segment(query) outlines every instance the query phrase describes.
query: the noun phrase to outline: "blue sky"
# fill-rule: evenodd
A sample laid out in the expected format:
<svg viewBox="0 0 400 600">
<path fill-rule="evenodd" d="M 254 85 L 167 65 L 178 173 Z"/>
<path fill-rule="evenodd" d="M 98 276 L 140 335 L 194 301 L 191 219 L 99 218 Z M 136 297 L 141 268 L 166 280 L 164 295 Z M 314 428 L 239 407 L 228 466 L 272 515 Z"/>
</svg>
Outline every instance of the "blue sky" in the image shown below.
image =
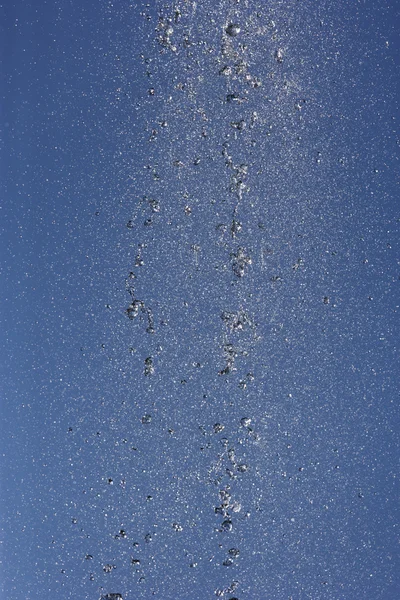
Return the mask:
<svg viewBox="0 0 400 600">
<path fill-rule="evenodd" d="M 125 598 L 280 600 L 372 598 L 390 600 L 399 598 L 398 505 L 398 325 L 399 305 L 398 100 L 399 94 L 398 9 L 383 2 L 331 3 L 192 2 L 162 3 L 79 3 L 10 3 L 2 7 L 1 181 L 2 192 L 1 381 L 2 433 L 2 560 L 1 591 L 9 599 L 97 598 L 114 592 Z"/>
</svg>

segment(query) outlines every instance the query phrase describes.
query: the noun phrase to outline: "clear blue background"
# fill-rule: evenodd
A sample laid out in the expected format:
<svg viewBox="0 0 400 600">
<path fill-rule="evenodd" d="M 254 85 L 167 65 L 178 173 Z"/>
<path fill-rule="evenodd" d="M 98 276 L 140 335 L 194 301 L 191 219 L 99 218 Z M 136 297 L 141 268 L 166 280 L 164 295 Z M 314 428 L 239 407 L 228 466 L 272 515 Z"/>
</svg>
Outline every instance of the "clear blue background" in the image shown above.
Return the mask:
<svg viewBox="0 0 400 600">
<path fill-rule="evenodd" d="M 399 7 L 385 2 L 238 2 L 165 4 L 88 2 L 10 3 L 2 4 L 1 159 L 1 430 L 2 599 L 96 598 L 118 592 L 125 598 L 236 598 L 243 600 L 396 599 L 400 597 L 399 531 L 399 188 Z M 225 489 L 232 530 L 222 532 L 221 493 Z M 251 259 L 240 278 L 233 272 L 239 247 Z M 127 317 L 131 287 L 143 310 L 134 321 Z M 243 192 L 238 202 L 238 165 L 247 165 Z M 221 374 L 227 364 L 230 343 L 236 355 L 233 372 Z M 230 38 L 224 31 L 228 23 L 239 23 L 240 35 Z M 155 373 L 144 375 L 147 357 L 152 357 Z M 236 237 L 230 233 L 233 219 L 242 223 Z M 155 332 L 147 333 L 150 308 Z M 232 327 L 239 314 L 244 322 L 242 329 Z M 241 554 L 228 563 L 232 547 Z M 245 120 L 243 131 L 233 125 Z M 232 74 L 219 74 L 228 65 Z"/>
</svg>

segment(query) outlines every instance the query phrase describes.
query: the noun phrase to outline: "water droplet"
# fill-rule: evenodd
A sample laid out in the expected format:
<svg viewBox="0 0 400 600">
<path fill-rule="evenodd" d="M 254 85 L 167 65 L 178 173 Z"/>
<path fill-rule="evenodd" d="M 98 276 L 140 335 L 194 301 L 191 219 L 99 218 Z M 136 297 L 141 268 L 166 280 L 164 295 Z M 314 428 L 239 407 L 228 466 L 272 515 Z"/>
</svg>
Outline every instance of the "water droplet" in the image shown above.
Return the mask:
<svg viewBox="0 0 400 600">
<path fill-rule="evenodd" d="M 223 431 L 225 427 L 221 424 L 219 423 L 215 423 L 213 427 L 214 433 L 219 433 Z"/>
<path fill-rule="evenodd" d="M 226 102 L 237 102 L 240 104 L 247 101 L 247 99 L 243 97 L 241 97 L 234 93 L 229 93 L 231 94 L 227 94 L 226 100 L 228 101 Z"/>
<path fill-rule="evenodd" d="M 235 122 L 236 121 L 232 121 L 230 124 L 231 127 L 240 131 L 243 131 L 246 127 L 246 121 L 242 120 Z"/>
<path fill-rule="evenodd" d="M 134 320 L 139 314 L 140 311 L 144 309 L 143 304 L 142 302 L 138 300 L 134 300 L 128 307 L 126 310 L 127 315 L 130 320 Z"/>
<path fill-rule="evenodd" d="M 219 71 L 220 76 L 221 75 L 230 76 L 232 73 L 232 68 L 230 66 L 226 65 Z"/>
<path fill-rule="evenodd" d="M 241 511 L 242 507 L 240 503 L 236 501 L 234 501 L 231 505 L 232 512 L 237 513 Z"/>
<path fill-rule="evenodd" d="M 160 204 L 158 200 L 153 199 L 149 198 L 148 201 L 149 204 L 152 211 L 152 212 L 156 213 L 160 211 Z"/>
<path fill-rule="evenodd" d="M 150 357 L 147 357 L 144 362 L 145 363 L 144 374 L 145 376 L 149 376 L 153 374 L 154 374 L 155 369 L 154 368 L 153 359 L 150 355 Z"/>
<path fill-rule="evenodd" d="M 227 532 L 231 531 L 233 527 L 232 522 L 230 519 L 226 519 L 222 522 L 221 526 L 221 530 L 225 532 Z"/>
<path fill-rule="evenodd" d="M 103 571 L 106 573 L 108 573 L 113 572 L 111 571 L 117 567 L 115 565 L 107 564 L 103 566 Z"/>
<path fill-rule="evenodd" d="M 241 30 L 238 24 L 234 24 L 232 23 L 228 25 L 225 30 L 227 34 L 231 37 L 235 37 L 239 34 Z"/>
</svg>

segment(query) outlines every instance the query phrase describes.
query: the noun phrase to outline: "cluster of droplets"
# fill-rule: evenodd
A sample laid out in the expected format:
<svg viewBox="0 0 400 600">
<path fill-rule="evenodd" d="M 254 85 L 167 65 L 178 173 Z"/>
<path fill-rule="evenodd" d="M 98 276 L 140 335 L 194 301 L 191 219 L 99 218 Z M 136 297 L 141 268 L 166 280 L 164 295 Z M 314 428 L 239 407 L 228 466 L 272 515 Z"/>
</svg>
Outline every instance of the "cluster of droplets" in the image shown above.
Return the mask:
<svg viewBox="0 0 400 600">
<path fill-rule="evenodd" d="M 258 94 L 262 86 L 261 78 L 250 71 L 251 60 L 246 55 L 246 25 L 242 26 L 239 19 L 226 22 L 221 27 L 221 44 L 216 63 L 217 72 L 226 85 L 224 100 L 227 108 L 225 138 L 218 142 L 219 160 L 223 159 L 224 166 L 229 178 L 226 223 L 222 223 L 216 227 L 228 241 L 225 245 L 227 251 L 225 264 L 230 265 L 230 276 L 237 295 L 237 307 L 222 311 L 223 333 L 222 353 L 224 364 L 219 373 L 219 380 L 223 380 L 238 370 L 241 357 L 248 358 L 253 342 L 257 339 L 255 319 L 243 308 L 245 283 L 251 272 L 253 263 L 252 252 L 240 238 L 246 232 L 243 215 L 243 208 L 251 192 L 248 182 L 251 168 L 243 148 L 252 142 L 253 131 L 260 123 L 259 113 L 248 107 L 252 94 Z M 223 536 L 232 532 L 243 513 L 241 503 L 236 499 L 235 482 L 246 476 L 250 469 L 246 461 L 238 458 L 234 443 L 223 437 L 221 441 L 223 449 L 211 470 L 218 497 L 214 511 L 219 521 L 214 531 Z M 125 313 L 131 322 L 145 323 L 147 333 L 155 334 L 155 325 L 153 311 L 146 301 L 136 295 L 136 281 L 140 270 L 145 264 L 147 244 L 141 241 L 137 246 L 135 259 L 126 281 L 126 289 L 131 299 Z M 189 51 L 191 45 L 190 36 L 187 31 L 180 42 L 178 38 L 179 24 L 185 12 L 183 8 L 172 8 L 171 14 L 160 14 L 156 29 L 156 40 L 162 54 L 171 52 L 176 56 L 182 48 Z M 126 226 L 132 233 L 136 232 L 137 218 L 142 217 L 147 232 L 160 220 L 161 212 L 160 200 L 145 195 L 136 202 L 135 214 L 127 221 Z M 153 143 L 168 127 L 169 120 L 161 118 L 149 130 L 148 142 Z M 239 563 L 240 549 L 233 546 L 227 550 L 220 564 L 229 567 Z M 189 159 L 174 157 L 170 164 L 177 182 L 189 164 Z M 155 371 L 154 357 L 148 348 L 142 369 L 143 376 L 151 378 Z M 215 596 L 238 600 L 230 595 L 236 593 L 240 583 L 234 580 L 229 586 L 215 590 Z M 258 434 L 253 430 L 251 417 L 243 417 L 239 424 L 250 440 L 258 441 Z M 238 377 L 240 390 L 245 391 L 256 376 L 247 368 Z M 196 118 L 203 122 L 201 136 L 207 138 L 207 115 L 203 109 L 197 107 Z M 187 192 L 183 192 L 184 213 L 189 219 L 192 214 L 191 198 Z M 174 89 L 193 97 L 190 82 L 177 82 Z M 197 271 L 201 257 L 199 244 L 191 244 L 191 249 Z M 146 167 L 154 182 L 160 182 L 160 176 L 156 163 Z M 152 426 L 152 415 L 145 413 L 141 418 L 142 425 L 149 430 Z M 214 435 L 223 434 L 225 427 L 219 421 L 211 427 Z M 284 49 L 277 48 L 274 56 L 277 64 L 284 62 Z M 175 520 L 171 525 L 174 532 L 181 533 L 185 528 Z M 135 554 L 130 563 L 140 572 L 141 567 L 140 560 Z M 149 101 L 158 96 L 156 86 L 148 89 Z M 120 594 L 107 594 L 103 600 L 120 600 Z M 105 573 L 111 573 L 116 565 L 106 563 L 103 568 Z M 197 157 L 190 163 L 194 168 L 200 164 L 201 158 Z M 122 539 L 126 537 L 125 531 L 121 529 L 115 538 Z M 300 259 L 293 267 L 294 272 L 303 266 Z M 146 61 L 149 75 L 150 77 L 150 61 Z M 145 540 L 148 544 L 151 540 L 150 532 Z"/>
<path fill-rule="evenodd" d="M 165 18 L 164 16 L 160 15 L 157 27 L 158 39 L 159 44 L 164 48 L 172 51 L 173 52 L 177 52 L 177 47 L 173 42 L 174 24 L 178 23 L 181 17 L 181 11 L 176 8 L 173 19 L 169 18 Z"/>
<path fill-rule="evenodd" d="M 214 512 L 221 520 L 219 525 L 216 529 L 217 532 L 224 533 L 228 533 L 233 530 L 235 517 L 237 517 L 242 510 L 242 504 L 233 497 L 233 486 L 236 479 L 240 478 L 249 471 L 249 465 L 242 459 L 238 457 L 234 446 L 225 436 L 220 439 L 223 450 L 219 452 L 217 460 L 210 470 L 209 474 L 210 478 L 219 488 L 218 495 L 219 501 L 218 505 L 214 507 Z M 258 441 L 259 437 L 252 427 L 252 419 L 249 417 L 243 417 L 240 421 L 240 425 L 246 432 L 249 439 L 254 441 Z M 230 556 L 224 564 L 228 566 L 234 563 L 233 559 L 239 557 L 239 549 L 230 552 Z M 213 434 L 219 434 L 223 432 L 225 428 L 220 422 L 214 424 L 213 429 Z M 227 481 L 225 485 L 221 486 L 225 479 Z M 206 434 L 204 428 L 202 428 L 203 434 Z"/>
<path fill-rule="evenodd" d="M 127 316 L 131 321 L 135 321 L 139 317 L 145 318 L 146 326 L 146 332 L 153 335 L 155 331 L 153 311 L 143 300 L 136 298 L 135 285 L 134 283 L 137 278 L 136 270 L 144 266 L 143 252 L 147 247 L 145 243 L 139 243 L 137 247 L 137 251 L 134 264 L 134 270 L 130 271 L 125 283 L 125 287 L 130 296 L 131 300 L 125 312 Z M 144 196 L 142 200 L 138 202 L 138 207 L 143 209 L 143 207 L 150 211 L 150 217 L 147 217 L 144 225 L 152 225 L 154 217 L 160 210 L 160 206 L 158 200 Z M 127 228 L 134 231 L 136 227 L 136 216 L 127 222 Z"/>
</svg>

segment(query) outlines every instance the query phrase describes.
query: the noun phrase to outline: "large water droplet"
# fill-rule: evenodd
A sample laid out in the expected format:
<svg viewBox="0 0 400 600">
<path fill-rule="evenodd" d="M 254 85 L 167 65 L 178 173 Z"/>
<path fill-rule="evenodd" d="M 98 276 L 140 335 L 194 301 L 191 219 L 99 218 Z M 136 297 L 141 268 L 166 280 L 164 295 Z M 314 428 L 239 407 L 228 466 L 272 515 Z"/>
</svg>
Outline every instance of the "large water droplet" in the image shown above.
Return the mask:
<svg viewBox="0 0 400 600">
<path fill-rule="evenodd" d="M 234 24 L 232 23 L 228 25 L 225 30 L 227 34 L 231 37 L 235 37 L 239 34 L 241 30 L 238 24 Z"/>
</svg>

